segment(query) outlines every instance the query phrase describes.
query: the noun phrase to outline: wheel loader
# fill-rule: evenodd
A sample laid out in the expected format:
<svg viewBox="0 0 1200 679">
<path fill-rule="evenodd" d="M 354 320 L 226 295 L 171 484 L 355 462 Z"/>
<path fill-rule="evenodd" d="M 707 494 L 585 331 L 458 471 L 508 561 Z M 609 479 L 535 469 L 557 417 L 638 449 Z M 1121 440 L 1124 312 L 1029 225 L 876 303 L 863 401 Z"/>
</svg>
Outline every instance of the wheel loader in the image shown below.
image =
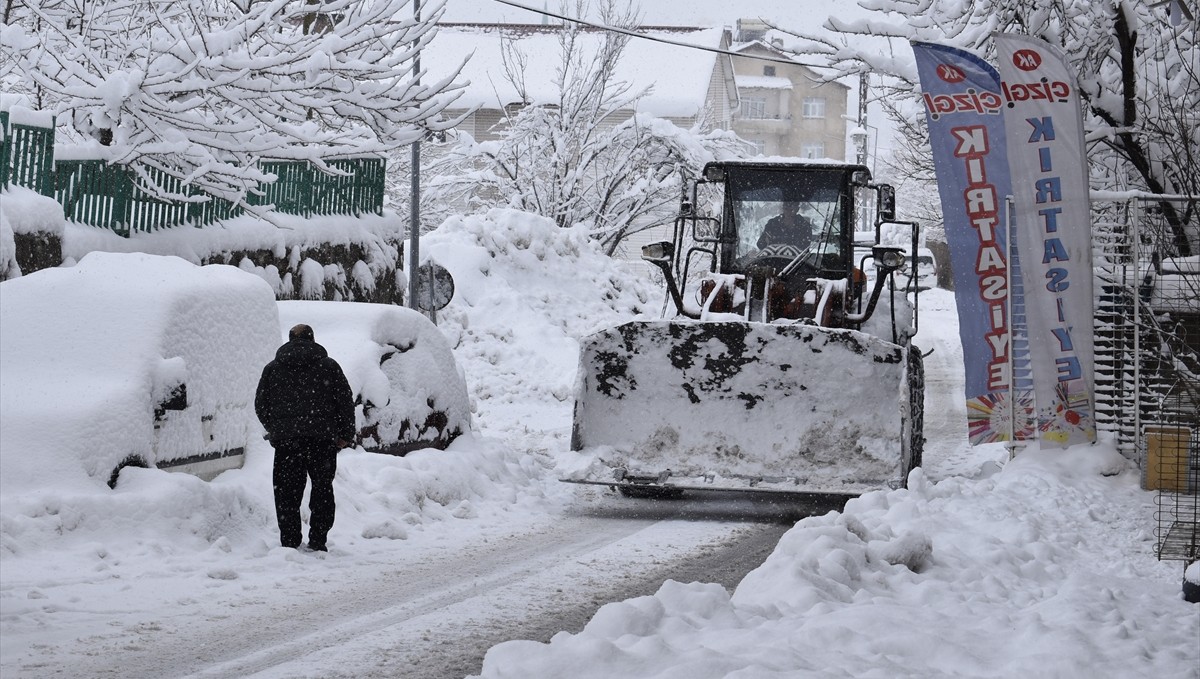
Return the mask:
<svg viewBox="0 0 1200 679">
<path fill-rule="evenodd" d="M 911 231 L 915 253 L 916 223 L 895 221 L 895 193 L 891 186 L 873 183 L 868 168 L 859 164 L 781 160 L 711 162 L 685 189 L 671 240 L 645 245 L 642 258 L 661 270 L 667 294 L 661 319 L 632 321 L 596 332 L 581 341 L 571 448 L 582 453 L 562 481 L 610 486 L 629 496 L 662 497 L 693 491 L 753 491 L 853 497 L 869 490 L 905 485 L 909 471 L 921 464 L 923 381 L 922 355 L 910 341 L 916 329 L 916 309 L 893 274 L 904 265 L 904 248 L 881 244 L 882 236 Z M 855 241 L 855 235 L 873 234 L 873 242 Z"/>
</svg>

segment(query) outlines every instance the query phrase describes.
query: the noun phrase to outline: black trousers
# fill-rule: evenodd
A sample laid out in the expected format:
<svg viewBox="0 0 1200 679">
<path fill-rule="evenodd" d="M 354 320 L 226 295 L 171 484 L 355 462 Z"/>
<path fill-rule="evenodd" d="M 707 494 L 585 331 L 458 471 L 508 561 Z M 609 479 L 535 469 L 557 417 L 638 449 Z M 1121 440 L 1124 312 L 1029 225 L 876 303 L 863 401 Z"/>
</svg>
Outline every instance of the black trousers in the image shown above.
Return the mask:
<svg viewBox="0 0 1200 679">
<path fill-rule="evenodd" d="M 333 485 L 337 464 L 337 448 L 334 442 L 314 439 L 292 439 L 273 443 L 275 450 L 273 473 L 275 504 L 281 544 L 286 547 L 297 548 L 302 542 L 302 524 L 300 510 L 306 483 L 311 478 L 312 484 L 309 502 L 310 518 L 308 541 L 312 548 L 324 548 L 328 532 L 334 523 L 335 509 Z"/>
</svg>

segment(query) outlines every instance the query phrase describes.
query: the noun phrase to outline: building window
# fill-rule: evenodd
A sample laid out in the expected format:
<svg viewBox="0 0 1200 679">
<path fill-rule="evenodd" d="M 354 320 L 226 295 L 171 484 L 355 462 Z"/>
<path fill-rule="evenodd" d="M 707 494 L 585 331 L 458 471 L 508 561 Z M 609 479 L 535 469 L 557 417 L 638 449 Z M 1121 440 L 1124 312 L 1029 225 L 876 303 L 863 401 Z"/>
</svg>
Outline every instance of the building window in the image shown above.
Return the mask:
<svg viewBox="0 0 1200 679">
<path fill-rule="evenodd" d="M 807 97 L 803 99 L 802 108 L 802 114 L 804 118 L 825 118 L 825 105 L 826 101 L 824 98 L 812 97 Z"/>
<path fill-rule="evenodd" d="M 742 106 L 742 117 L 746 119 L 763 119 L 767 117 L 767 102 L 765 97 L 743 97 Z"/>
<path fill-rule="evenodd" d="M 819 159 L 825 157 L 825 147 L 823 142 L 807 142 L 802 145 L 801 152 L 802 157 L 808 159 Z"/>
<path fill-rule="evenodd" d="M 763 75 L 772 77 L 776 76 L 776 67 L 772 65 L 765 65 L 763 68 Z"/>
<path fill-rule="evenodd" d="M 751 139 L 746 141 L 752 146 L 752 156 L 761 156 L 765 155 L 765 148 L 766 146 L 765 141 Z"/>
</svg>

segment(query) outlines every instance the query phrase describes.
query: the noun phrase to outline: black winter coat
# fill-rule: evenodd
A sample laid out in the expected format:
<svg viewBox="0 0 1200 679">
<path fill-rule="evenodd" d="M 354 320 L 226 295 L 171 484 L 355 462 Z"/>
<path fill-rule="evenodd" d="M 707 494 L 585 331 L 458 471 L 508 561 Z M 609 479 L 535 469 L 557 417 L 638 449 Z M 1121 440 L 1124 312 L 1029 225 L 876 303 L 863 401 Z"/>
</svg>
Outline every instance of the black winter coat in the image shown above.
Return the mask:
<svg viewBox="0 0 1200 679">
<path fill-rule="evenodd" d="M 353 442 L 356 434 L 354 401 L 351 389 L 339 364 L 329 356 L 325 348 L 315 342 L 306 340 L 291 340 L 278 349 L 275 359 L 265 366 L 257 388 L 255 403 L 256 413 L 272 442 L 301 438 L 323 439 L 332 442 L 339 440 Z"/>
</svg>

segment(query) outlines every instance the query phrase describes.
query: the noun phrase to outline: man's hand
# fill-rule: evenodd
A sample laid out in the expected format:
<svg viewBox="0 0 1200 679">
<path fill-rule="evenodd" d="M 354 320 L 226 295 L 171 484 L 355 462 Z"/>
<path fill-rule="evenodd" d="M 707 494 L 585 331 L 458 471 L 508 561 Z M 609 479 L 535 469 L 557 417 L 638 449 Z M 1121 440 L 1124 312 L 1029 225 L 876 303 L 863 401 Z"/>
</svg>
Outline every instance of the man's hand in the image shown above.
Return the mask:
<svg viewBox="0 0 1200 679">
<path fill-rule="evenodd" d="M 351 447 L 352 443 L 343 439 L 338 439 L 336 442 L 337 448 L 338 450 L 345 449 Z"/>
</svg>

